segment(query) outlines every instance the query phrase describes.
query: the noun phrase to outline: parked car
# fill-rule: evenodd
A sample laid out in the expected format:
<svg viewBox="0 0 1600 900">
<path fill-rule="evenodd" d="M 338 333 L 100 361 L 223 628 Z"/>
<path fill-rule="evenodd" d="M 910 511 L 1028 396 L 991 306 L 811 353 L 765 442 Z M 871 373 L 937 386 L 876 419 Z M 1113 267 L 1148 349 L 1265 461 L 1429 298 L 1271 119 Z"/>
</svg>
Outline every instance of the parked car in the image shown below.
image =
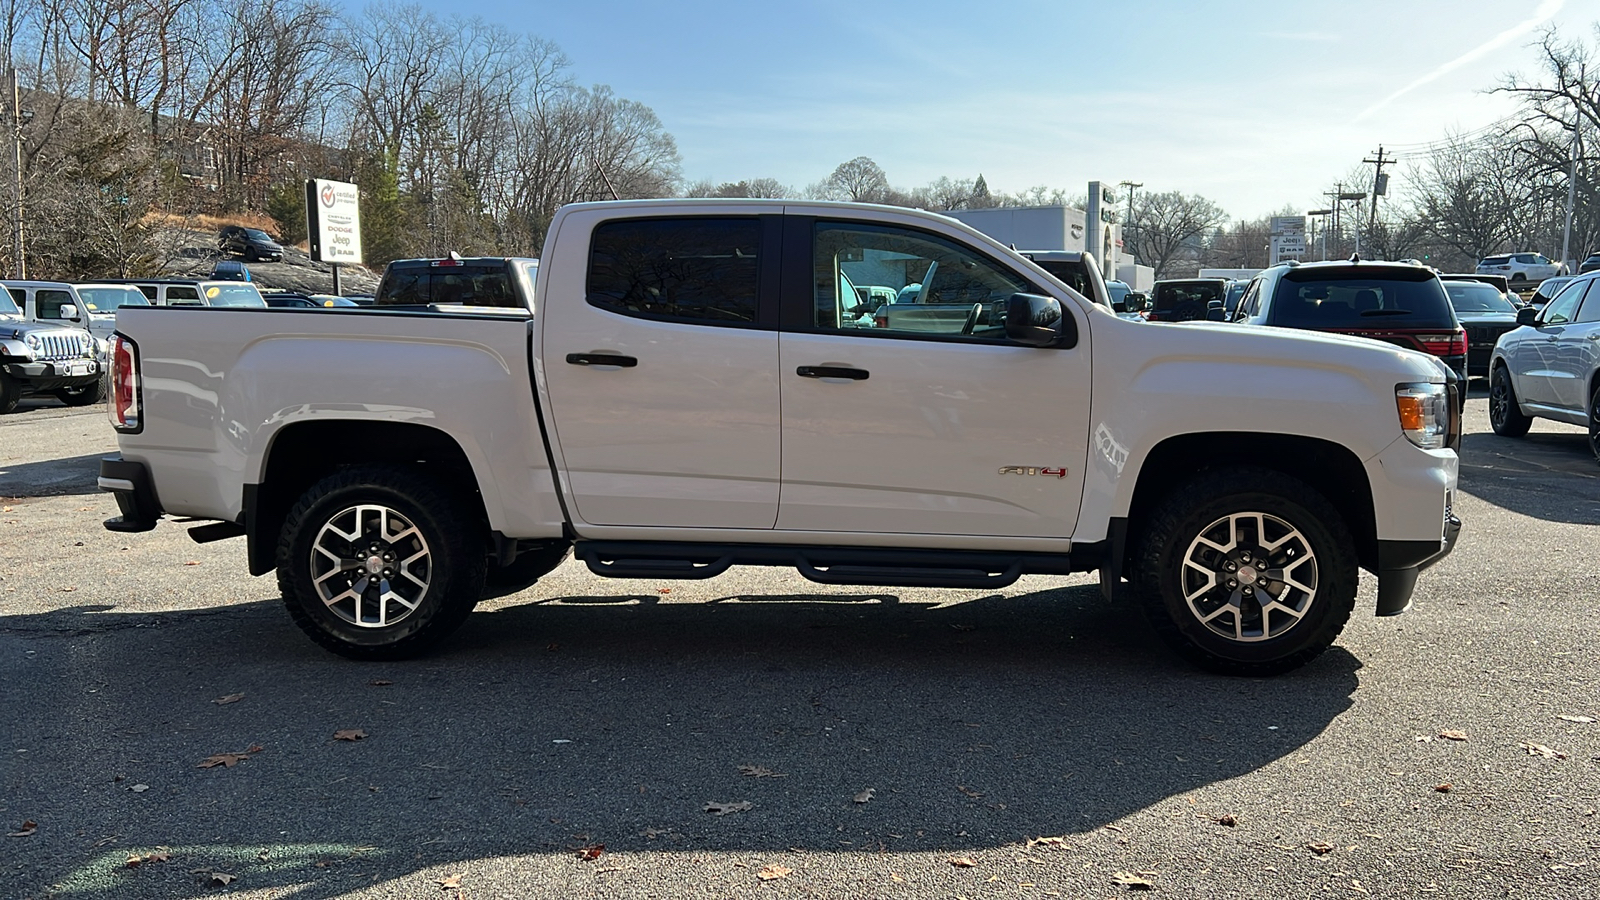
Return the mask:
<svg viewBox="0 0 1600 900">
<path fill-rule="evenodd" d="M 289 616 L 321 647 L 358 659 L 396 658 L 426 651 L 458 628 L 482 598 L 526 589 L 573 552 L 595 573 L 614 578 L 710 578 L 736 565 L 786 566 L 821 584 L 1004 587 L 1023 575 L 1099 571 L 1106 594 L 1139 602 L 1165 641 L 1202 667 L 1258 675 L 1290 670 L 1321 654 L 1340 633 L 1356 602 L 1359 567 L 1377 573 L 1376 612 L 1407 610 L 1420 571 L 1455 546 L 1459 423 L 1443 366 L 1419 353 L 1313 332 L 1205 324 L 1178 330 L 1123 320 L 997 242 L 943 215 L 864 204 L 680 200 L 566 204 L 554 213 L 539 269 L 513 267 L 514 306 L 497 316 L 471 308 L 207 312 L 158 308 L 125 310 L 113 348 L 114 421 L 121 456 L 101 461 L 100 483 L 119 503 L 112 531 L 150 531 L 164 514 L 212 521 L 190 531 L 200 541 L 242 536 L 250 572 L 276 571 Z M 980 334 L 853 328 L 839 314 L 861 300 L 842 280 L 899 289 L 924 280 L 933 262 L 1001 299 L 1004 320 Z"/>
<path fill-rule="evenodd" d="M 1146 318 L 1153 322 L 1181 322 L 1207 319 L 1211 302 L 1224 303 L 1227 294 L 1229 282 L 1225 279 L 1175 279 L 1156 281 L 1152 291 L 1152 303 Z"/>
<path fill-rule="evenodd" d="M 1491 285 L 1476 281 L 1452 279 L 1442 279 L 1450 301 L 1458 320 L 1466 332 L 1468 350 L 1467 375 L 1474 377 L 1488 377 L 1491 355 L 1499 337 L 1517 327 L 1517 307 L 1508 301 L 1502 293 Z"/>
<path fill-rule="evenodd" d="M 1501 275 L 1489 275 L 1462 273 L 1441 273 L 1440 277 L 1443 282 L 1459 281 L 1477 282 L 1487 284 L 1495 288 L 1509 303 L 1518 308 L 1528 305 L 1528 301 L 1523 298 L 1520 293 L 1512 290 L 1507 279 Z"/>
<path fill-rule="evenodd" d="M 1477 274 L 1497 274 L 1505 276 L 1513 287 L 1543 282 L 1547 278 L 1565 274 L 1564 265 L 1537 253 L 1527 252 L 1514 253 L 1487 257 L 1480 261 L 1476 269 Z"/>
<path fill-rule="evenodd" d="M 1591 254 L 1580 263 L 1579 270 L 1579 274 L 1583 274 L 1592 271 L 1600 270 L 1600 254 Z"/>
<path fill-rule="evenodd" d="M 260 261 L 275 262 L 283 260 L 284 248 L 263 230 L 230 225 L 222 228 L 218 236 L 218 248 L 223 254 L 242 257 L 247 261 Z"/>
<path fill-rule="evenodd" d="M 0 414 L 12 412 L 24 396 L 31 394 L 51 394 L 70 406 L 89 405 L 104 398 L 104 373 L 97 340 L 87 331 L 64 321 L 52 323 L 29 321 L 9 291 L 0 291 Z"/>
<path fill-rule="evenodd" d="M 321 294 L 307 294 L 295 292 L 273 291 L 261 293 L 263 298 L 270 308 L 310 309 L 331 308 L 350 308 L 359 306 L 355 302 L 340 296 Z"/>
<path fill-rule="evenodd" d="M 1363 261 L 1353 260 L 1280 265 L 1266 270 L 1251 281 L 1234 319 L 1248 324 L 1306 329 L 1365 337 L 1418 351 L 1437 357 L 1457 378 L 1458 401 L 1466 402 L 1468 338 L 1450 303 L 1442 281 L 1430 267 L 1413 264 Z"/>
<path fill-rule="evenodd" d="M 1022 250 L 1019 254 L 1091 301 L 1120 313 L 1126 311 L 1115 306 L 1097 260 L 1092 253 L 1076 251 L 1056 251 Z"/>
<path fill-rule="evenodd" d="M 190 279 L 110 279 L 105 283 L 130 285 L 141 291 L 152 305 L 161 306 L 265 307 L 266 303 L 257 287 L 252 283 Z"/>
<path fill-rule="evenodd" d="M 374 304 L 380 306 L 403 305 L 413 306 L 446 305 L 515 308 L 521 301 L 512 287 L 519 269 L 525 269 L 531 278 L 539 265 L 537 259 L 496 257 L 464 258 L 453 255 L 447 258 L 395 260 L 389 263 L 376 291 Z"/>
<path fill-rule="evenodd" d="M 1501 337 L 1492 354 L 1489 413 L 1491 425 L 1497 434 L 1514 437 L 1526 435 L 1535 417 L 1587 427 L 1589 448 L 1600 461 L 1600 285 L 1600 270 L 1573 278 L 1542 310 L 1524 309 L 1518 312 L 1519 327 Z"/>
<path fill-rule="evenodd" d="M 1542 309 L 1562 289 L 1573 280 L 1570 276 L 1551 277 L 1540 284 L 1528 300 L 1528 305 L 1536 309 Z"/>
<path fill-rule="evenodd" d="M 19 310 L 20 317 L 30 321 L 84 328 L 102 339 L 109 338 L 114 328 L 114 316 L 109 314 L 95 315 L 73 285 L 64 282 L 23 280 L 7 280 L 0 284 Z"/>
<path fill-rule="evenodd" d="M 244 263 L 234 260 L 224 260 L 217 261 L 210 276 L 212 280 L 227 281 L 235 281 L 250 282 L 254 280 L 252 274 Z"/>
</svg>

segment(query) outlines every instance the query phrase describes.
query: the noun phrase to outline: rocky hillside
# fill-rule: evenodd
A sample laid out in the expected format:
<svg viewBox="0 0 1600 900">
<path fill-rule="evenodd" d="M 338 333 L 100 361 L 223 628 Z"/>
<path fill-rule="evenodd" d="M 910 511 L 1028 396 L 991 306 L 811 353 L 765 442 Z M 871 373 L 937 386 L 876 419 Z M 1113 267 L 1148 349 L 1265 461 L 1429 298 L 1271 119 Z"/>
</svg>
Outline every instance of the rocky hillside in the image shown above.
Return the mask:
<svg viewBox="0 0 1600 900">
<path fill-rule="evenodd" d="M 262 289 L 288 290 L 309 293 L 331 293 L 333 288 L 331 268 L 328 264 L 311 260 L 306 251 L 293 247 L 286 247 L 283 261 L 277 263 L 261 262 L 245 262 L 255 283 Z M 223 256 L 216 248 L 216 232 L 180 227 L 162 228 L 160 239 L 164 259 L 162 273 L 171 277 L 207 277 Z M 380 275 L 362 266 L 342 265 L 339 274 L 342 294 L 372 294 L 377 286 Z"/>
</svg>

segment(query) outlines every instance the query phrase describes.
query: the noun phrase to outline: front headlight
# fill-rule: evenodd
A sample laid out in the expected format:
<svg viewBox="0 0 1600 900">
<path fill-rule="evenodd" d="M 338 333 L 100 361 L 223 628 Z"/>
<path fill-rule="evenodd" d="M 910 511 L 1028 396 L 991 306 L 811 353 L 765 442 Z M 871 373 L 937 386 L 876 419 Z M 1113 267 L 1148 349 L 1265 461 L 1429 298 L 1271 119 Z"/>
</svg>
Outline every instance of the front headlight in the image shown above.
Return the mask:
<svg viewBox="0 0 1600 900">
<path fill-rule="evenodd" d="M 36 333 L 29 333 L 24 337 L 24 341 L 30 351 L 36 353 L 40 350 L 41 342 Z"/>
<path fill-rule="evenodd" d="M 96 356 L 98 349 L 97 338 L 90 334 L 85 333 L 79 336 L 80 350 L 80 355 L 86 357 L 92 358 Z"/>
<path fill-rule="evenodd" d="M 1407 383 L 1396 386 L 1396 403 L 1401 428 L 1407 439 L 1420 448 L 1430 450 L 1443 448 L 1447 440 L 1450 420 L 1449 397 L 1445 385 L 1430 383 Z"/>
</svg>

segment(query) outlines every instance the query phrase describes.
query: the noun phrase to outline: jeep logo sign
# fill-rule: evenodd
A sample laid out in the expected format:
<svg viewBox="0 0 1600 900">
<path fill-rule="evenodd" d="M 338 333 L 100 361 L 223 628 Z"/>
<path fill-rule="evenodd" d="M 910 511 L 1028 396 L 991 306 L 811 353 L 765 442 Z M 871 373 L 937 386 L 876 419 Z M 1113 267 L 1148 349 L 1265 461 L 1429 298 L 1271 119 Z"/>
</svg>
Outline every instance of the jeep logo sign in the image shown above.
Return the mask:
<svg viewBox="0 0 1600 900">
<path fill-rule="evenodd" d="M 359 218 L 359 189 L 355 184 L 312 178 L 306 182 L 306 201 L 309 250 L 312 259 L 332 263 L 361 263 L 363 259 Z"/>
</svg>

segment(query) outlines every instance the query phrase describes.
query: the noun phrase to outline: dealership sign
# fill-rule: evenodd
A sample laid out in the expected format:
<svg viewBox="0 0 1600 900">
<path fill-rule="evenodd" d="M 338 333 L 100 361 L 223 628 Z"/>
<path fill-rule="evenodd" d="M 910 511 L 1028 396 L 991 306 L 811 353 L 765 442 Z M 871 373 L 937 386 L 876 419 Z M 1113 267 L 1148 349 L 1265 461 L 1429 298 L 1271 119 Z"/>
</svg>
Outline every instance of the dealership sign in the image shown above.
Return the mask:
<svg viewBox="0 0 1600 900">
<path fill-rule="evenodd" d="M 306 204 L 310 254 L 312 259 L 332 263 L 362 263 L 362 251 L 359 215 L 359 188 L 353 184 L 331 180 L 311 179 L 306 182 Z"/>
</svg>

